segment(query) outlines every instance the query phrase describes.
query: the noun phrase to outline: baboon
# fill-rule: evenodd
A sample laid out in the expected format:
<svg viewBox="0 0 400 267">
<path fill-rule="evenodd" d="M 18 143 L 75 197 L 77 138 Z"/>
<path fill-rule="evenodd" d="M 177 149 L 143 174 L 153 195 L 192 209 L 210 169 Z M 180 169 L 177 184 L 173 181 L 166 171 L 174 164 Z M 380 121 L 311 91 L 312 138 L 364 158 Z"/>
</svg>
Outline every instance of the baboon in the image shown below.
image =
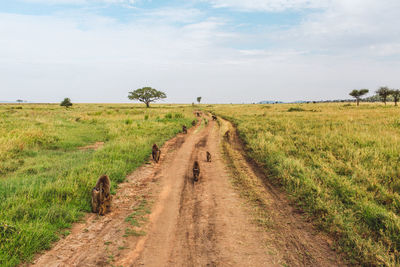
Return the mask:
<svg viewBox="0 0 400 267">
<path fill-rule="evenodd" d="M 201 113 L 200 112 L 196 112 L 197 117 L 200 117 L 201 115 Z"/>
<path fill-rule="evenodd" d="M 193 173 L 194 181 L 198 181 L 200 173 L 200 167 L 198 161 L 195 161 L 193 167 Z"/>
<path fill-rule="evenodd" d="M 155 162 L 158 163 L 158 162 L 160 158 L 161 151 L 156 144 L 153 144 L 152 149 L 152 157 Z"/>
<path fill-rule="evenodd" d="M 217 117 L 214 115 L 212 115 L 212 119 L 215 120 L 217 120 Z"/>
<path fill-rule="evenodd" d="M 99 215 L 103 215 L 110 210 L 112 198 L 110 191 L 111 183 L 109 177 L 106 175 L 102 175 L 98 180 L 95 187 L 92 190 L 92 210 L 94 213 L 98 213 Z"/>
<path fill-rule="evenodd" d="M 182 132 L 185 134 L 187 134 L 187 128 L 184 124 L 182 127 Z"/>
<path fill-rule="evenodd" d="M 193 120 L 192 122 L 192 126 L 195 126 L 196 124 L 196 120 Z"/>
<path fill-rule="evenodd" d="M 211 156 L 210 152 L 206 151 L 208 152 L 206 152 L 207 162 L 211 162 Z"/>
<path fill-rule="evenodd" d="M 224 136 L 228 142 L 230 139 L 230 132 L 231 131 L 227 130 L 224 135 Z"/>
</svg>

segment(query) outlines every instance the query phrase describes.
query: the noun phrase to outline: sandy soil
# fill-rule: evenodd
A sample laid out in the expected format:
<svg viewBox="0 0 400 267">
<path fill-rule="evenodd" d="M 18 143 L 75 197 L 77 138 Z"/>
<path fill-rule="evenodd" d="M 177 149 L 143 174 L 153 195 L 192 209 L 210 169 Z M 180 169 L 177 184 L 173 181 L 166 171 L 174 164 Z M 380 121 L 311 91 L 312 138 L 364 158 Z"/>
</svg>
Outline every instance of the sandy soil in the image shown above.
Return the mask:
<svg viewBox="0 0 400 267">
<path fill-rule="evenodd" d="M 262 173 L 244 158 L 241 144 L 237 139 L 231 124 L 220 119 L 221 126 L 216 122 L 208 118 L 208 125 L 198 125 L 189 130 L 187 134 L 180 134 L 166 143 L 161 149 L 162 153 L 160 162 L 144 165 L 129 176 L 124 184 L 120 184 L 113 203 L 112 211 L 104 216 L 89 213 L 82 222 L 74 225 L 69 236 L 55 244 L 52 249 L 36 257 L 31 266 L 286 266 L 334 266 L 343 265 L 340 259 L 330 248 L 330 240 L 315 231 L 310 223 L 306 222 L 297 211 L 292 208 L 283 194 L 267 183 Z M 230 182 L 232 174 L 221 152 L 221 142 L 225 142 L 220 127 L 231 128 L 230 142 L 235 156 L 231 159 L 237 163 L 241 171 L 260 181 L 262 191 L 271 211 L 272 224 L 276 225 L 267 230 L 254 223 L 254 217 L 245 200 L 241 198 Z M 149 214 L 143 215 L 143 219 L 139 225 L 132 225 L 127 219 L 142 203 L 147 203 Z M 200 177 L 198 182 L 193 181 L 192 166 L 196 159 L 200 165 Z M 212 162 L 206 162 L 206 150 L 212 154 Z M 130 234 L 129 229 L 140 234 Z"/>
</svg>

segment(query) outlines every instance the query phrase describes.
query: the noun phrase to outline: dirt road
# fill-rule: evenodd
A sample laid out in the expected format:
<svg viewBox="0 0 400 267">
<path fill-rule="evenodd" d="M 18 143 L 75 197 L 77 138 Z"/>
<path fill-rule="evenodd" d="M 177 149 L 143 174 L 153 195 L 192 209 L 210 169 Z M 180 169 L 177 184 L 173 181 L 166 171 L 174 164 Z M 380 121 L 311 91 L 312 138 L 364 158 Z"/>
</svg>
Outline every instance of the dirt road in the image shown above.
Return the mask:
<svg viewBox="0 0 400 267">
<path fill-rule="evenodd" d="M 82 223 L 75 224 L 70 235 L 56 244 L 52 249 L 37 257 L 32 265 L 37 266 L 276 266 L 337 266 L 342 264 L 339 258 L 329 247 L 329 239 L 315 232 L 310 224 L 306 222 L 290 206 L 282 193 L 265 183 L 265 178 L 246 161 L 242 154 L 240 143 L 236 141 L 233 127 L 226 121 L 220 119 L 220 125 L 208 118 L 209 123 L 198 125 L 189 130 L 187 134 L 180 134 L 166 143 L 161 149 L 162 153 L 160 162 L 143 166 L 130 175 L 125 183 L 121 184 L 114 199 L 112 212 L 102 217 L 92 214 L 86 216 Z M 231 183 L 232 175 L 248 175 L 249 179 L 256 180 L 270 213 L 271 225 L 267 230 L 254 222 L 253 210 L 245 200 L 239 196 L 240 190 L 234 188 Z M 193 181 L 192 166 L 196 159 L 200 164 L 200 177 L 198 182 Z M 230 149 L 230 153 L 221 153 L 221 141 Z M 223 134 L 228 128 L 232 133 L 229 140 L 223 138 Z M 212 154 L 212 162 L 206 162 L 206 150 Z M 236 174 L 227 165 L 228 160 L 236 170 Z"/>
</svg>

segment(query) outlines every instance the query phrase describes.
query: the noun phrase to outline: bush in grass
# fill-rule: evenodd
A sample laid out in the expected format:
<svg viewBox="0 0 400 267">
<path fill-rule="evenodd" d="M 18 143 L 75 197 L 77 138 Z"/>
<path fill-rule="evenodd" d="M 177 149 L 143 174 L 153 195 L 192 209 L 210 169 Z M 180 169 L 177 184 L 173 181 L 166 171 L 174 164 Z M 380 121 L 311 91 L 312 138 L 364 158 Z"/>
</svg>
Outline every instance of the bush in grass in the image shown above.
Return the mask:
<svg viewBox="0 0 400 267">
<path fill-rule="evenodd" d="M 300 112 L 305 111 L 303 108 L 297 107 L 292 107 L 288 109 L 288 112 Z"/>
</svg>

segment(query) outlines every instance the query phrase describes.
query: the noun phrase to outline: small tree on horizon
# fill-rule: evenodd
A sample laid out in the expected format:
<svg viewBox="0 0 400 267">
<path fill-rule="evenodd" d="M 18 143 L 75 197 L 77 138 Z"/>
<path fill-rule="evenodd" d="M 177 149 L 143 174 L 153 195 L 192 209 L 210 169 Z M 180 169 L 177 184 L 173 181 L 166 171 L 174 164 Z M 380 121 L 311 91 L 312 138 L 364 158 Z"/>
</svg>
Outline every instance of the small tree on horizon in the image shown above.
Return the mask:
<svg viewBox="0 0 400 267">
<path fill-rule="evenodd" d="M 197 100 L 198 104 L 200 104 L 202 97 L 200 96 L 196 98 L 198 99 Z"/>
<path fill-rule="evenodd" d="M 129 92 L 128 98 L 131 100 L 137 100 L 146 104 L 146 107 L 149 108 L 149 104 L 158 100 L 163 99 L 167 97 L 165 93 L 161 91 L 159 91 L 151 87 L 144 87 L 135 90 L 131 92 Z"/>
<path fill-rule="evenodd" d="M 70 98 L 64 98 L 64 99 L 60 104 L 60 106 L 63 106 L 67 108 L 71 107 L 73 104 L 71 102 Z"/>
<path fill-rule="evenodd" d="M 400 99 L 400 90 L 398 89 L 393 89 L 392 91 L 391 89 L 391 94 L 393 98 L 395 105 L 396 107 L 397 105 L 397 104 Z"/>
<path fill-rule="evenodd" d="M 355 98 L 356 98 L 357 106 L 359 106 L 359 104 L 361 97 L 369 92 L 369 90 L 367 89 L 363 89 L 357 90 L 356 89 L 352 90 L 349 94 L 351 96 Z"/>
<path fill-rule="evenodd" d="M 16 102 L 19 103 L 23 103 L 23 100 L 19 99 L 17 99 Z"/>
<path fill-rule="evenodd" d="M 386 86 L 383 86 L 379 88 L 376 92 L 379 96 L 382 102 L 386 105 L 387 99 L 387 97 L 391 94 L 391 90 Z"/>
</svg>

